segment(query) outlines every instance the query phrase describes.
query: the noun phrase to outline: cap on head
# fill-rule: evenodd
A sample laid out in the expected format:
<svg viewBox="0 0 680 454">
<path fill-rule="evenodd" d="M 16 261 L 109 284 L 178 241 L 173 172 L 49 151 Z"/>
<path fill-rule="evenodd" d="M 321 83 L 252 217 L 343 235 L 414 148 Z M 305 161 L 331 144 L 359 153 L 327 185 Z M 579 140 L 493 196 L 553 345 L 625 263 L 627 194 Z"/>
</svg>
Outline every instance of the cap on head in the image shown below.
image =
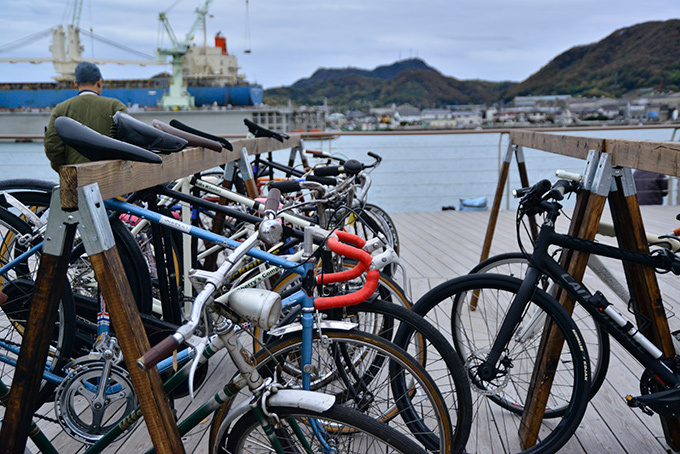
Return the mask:
<svg viewBox="0 0 680 454">
<path fill-rule="evenodd" d="M 90 62 L 80 62 L 77 66 L 75 70 L 75 79 L 76 83 L 93 83 L 97 81 L 102 78 L 101 72 L 98 67 L 94 64 Z"/>
</svg>

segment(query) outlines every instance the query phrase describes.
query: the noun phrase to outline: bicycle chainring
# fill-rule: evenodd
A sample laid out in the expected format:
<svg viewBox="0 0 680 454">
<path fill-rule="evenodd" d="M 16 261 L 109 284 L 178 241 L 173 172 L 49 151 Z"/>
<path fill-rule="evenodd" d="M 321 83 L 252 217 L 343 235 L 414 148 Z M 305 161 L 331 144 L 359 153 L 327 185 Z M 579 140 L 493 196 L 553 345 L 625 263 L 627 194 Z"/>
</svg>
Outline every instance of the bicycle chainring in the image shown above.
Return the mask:
<svg viewBox="0 0 680 454">
<path fill-rule="evenodd" d="M 87 444 L 93 444 L 120 422 L 137 407 L 137 399 L 128 372 L 122 368 L 111 364 L 107 374 L 104 360 L 92 360 L 79 363 L 60 384 L 55 393 L 55 413 L 60 424 L 66 433 L 77 441 Z M 101 391 L 99 385 L 102 381 L 107 383 L 106 389 Z"/>
<path fill-rule="evenodd" d="M 648 402 L 645 404 L 656 413 L 663 417 L 670 418 L 676 418 L 680 417 L 680 400 L 669 403 L 669 399 L 664 399 L 664 402 L 659 401 L 655 403 Z M 642 395 L 648 395 L 667 390 L 653 375 L 649 370 L 645 370 L 642 375 L 640 381 L 640 391 Z"/>
</svg>

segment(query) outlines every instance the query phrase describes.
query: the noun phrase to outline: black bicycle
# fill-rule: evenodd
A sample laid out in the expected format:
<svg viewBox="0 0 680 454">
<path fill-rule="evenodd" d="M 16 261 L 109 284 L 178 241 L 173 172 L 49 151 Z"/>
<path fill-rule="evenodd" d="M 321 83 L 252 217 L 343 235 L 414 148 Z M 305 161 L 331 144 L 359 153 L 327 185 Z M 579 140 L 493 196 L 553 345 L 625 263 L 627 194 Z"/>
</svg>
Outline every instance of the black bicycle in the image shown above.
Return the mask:
<svg viewBox="0 0 680 454">
<path fill-rule="evenodd" d="M 467 452 L 555 452 L 567 442 L 579 425 L 590 397 L 590 366 L 584 337 L 566 310 L 550 295 L 542 290 L 541 279 L 547 276 L 588 312 L 602 330 L 618 341 L 646 369 L 641 378 L 639 396 L 626 396 L 627 403 L 648 413 L 655 412 L 665 417 L 678 417 L 680 413 L 680 374 L 676 358 L 668 358 L 629 321 L 611 305 L 600 291 L 592 293 L 560 266 L 548 249 L 552 246 L 603 256 L 680 274 L 680 260 L 668 249 L 655 250 L 651 255 L 584 240 L 555 232 L 555 223 L 562 207 L 558 200 L 578 188 L 572 181 L 560 180 L 552 186 L 549 181 L 543 180 L 532 187 L 519 191 L 522 198 L 518 210 L 518 228 L 525 215 L 544 214 L 544 220 L 531 255 L 527 254 L 528 266 L 524 279 L 494 274 L 470 274 L 446 282 L 432 289 L 414 305 L 413 310 L 431 321 L 437 321 L 441 330 L 450 332 L 456 350 L 465 363 L 471 382 L 474 403 L 473 430 L 467 448 Z M 536 395 L 529 386 L 551 380 L 553 384 Z M 539 346 L 546 354 L 543 369 L 535 370 Z M 536 416 L 541 425 L 530 429 L 526 424 L 528 414 Z M 527 399 L 531 394 L 538 400 L 529 405 Z"/>
</svg>

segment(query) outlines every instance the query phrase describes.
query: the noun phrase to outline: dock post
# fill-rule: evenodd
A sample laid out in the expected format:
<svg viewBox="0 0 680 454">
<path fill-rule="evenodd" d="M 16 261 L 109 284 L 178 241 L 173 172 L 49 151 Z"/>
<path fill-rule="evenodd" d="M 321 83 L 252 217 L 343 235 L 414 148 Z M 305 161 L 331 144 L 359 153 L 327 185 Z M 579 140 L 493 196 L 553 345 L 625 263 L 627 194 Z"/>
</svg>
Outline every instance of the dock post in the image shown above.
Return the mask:
<svg viewBox="0 0 680 454">
<path fill-rule="evenodd" d="M 555 370 L 550 358 L 559 357 L 563 346 L 560 333 L 556 332 L 552 325 L 547 327 L 542 336 L 525 404 L 519 431 L 522 449 L 527 449 L 535 445 L 539 428 L 542 422 L 547 400 L 551 390 Z M 594 240 L 611 185 L 613 174 L 611 163 L 611 156 L 590 151 L 584 174 L 584 188 L 578 192 L 568 234 L 587 240 Z M 564 250 L 560 259 L 560 263 L 570 275 L 578 281 L 582 280 L 587 265 L 589 254 L 576 251 Z M 557 290 L 556 299 L 571 315 L 575 302 L 561 289 Z"/>
<path fill-rule="evenodd" d="M 653 342 L 663 353 L 665 358 L 672 358 L 676 356 L 665 311 L 655 271 L 651 268 L 623 261 L 623 267 L 631 298 L 639 304 L 635 312 L 636 322 L 642 334 Z M 643 223 L 631 170 L 627 168 L 621 168 L 621 177 L 616 179 L 616 186 L 609 196 L 609 204 L 611 208 L 613 222 L 619 247 L 623 249 L 649 254 L 650 250 L 646 237 Z M 660 416 L 662 426 L 667 443 L 675 451 L 680 450 L 680 418 L 668 418 Z"/>
</svg>

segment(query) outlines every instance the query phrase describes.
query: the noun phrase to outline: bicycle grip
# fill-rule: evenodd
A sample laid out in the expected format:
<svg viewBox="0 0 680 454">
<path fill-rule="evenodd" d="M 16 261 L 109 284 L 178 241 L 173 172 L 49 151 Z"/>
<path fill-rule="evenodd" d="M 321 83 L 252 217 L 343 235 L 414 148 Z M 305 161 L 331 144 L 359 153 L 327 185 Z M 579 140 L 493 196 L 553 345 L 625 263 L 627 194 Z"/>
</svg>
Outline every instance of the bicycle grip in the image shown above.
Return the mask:
<svg viewBox="0 0 680 454">
<path fill-rule="evenodd" d="M 327 154 L 322 151 L 305 149 L 305 152 L 316 157 L 325 158 L 327 158 L 331 156 Z"/>
<path fill-rule="evenodd" d="M 286 193 L 297 192 L 301 190 L 301 186 L 299 182 L 291 180 L 281 181 L 271 182 L 269 185 L 270 191 L 273 189 L 279 189 L 281 193 Z"/>
<path fill-rule="evenodd" d="M 323 177 L 315 175 L 308 175 L 305 180 L 312 182 L 316 182 L 326 186 L 336 186 L 338 181 L 334 178 L 330 177 Z"/>
<path fill-rule="evenodd" d="M 169 336 L 153 347 L 137 360 L 137 366 L 143 371 L 147 371 L 158 364 L 161 361 L 169 356 L 179 347 L 180 343 L 174 336 Z"/>
<path fill-rule="evenodd" d="M 314 169 L 314 175 L 322 177 L 327 177 L 336 176 L 340 175 L 340 166 L 324 166 L 322 167 L 318 167 Z"/>
<path fill-rule="evenodd" d="M 550 191 L 550 196 L 557 200 L 563 200 L 564 196 L 569 193 L 574 191 L 575 187 L 573 182 L 569 180 L 564 179 L 560 179 L 553 185 Z"/>
<path fill-rule="evenodd" d="M 264 212 L 271 211 L 275 214 L 277 213 L 279 206 L 279 202 L 281 195 L 281 191 L 277 188 L 270 188 L 266 199 L 264 208 Z"/>
</svg>

